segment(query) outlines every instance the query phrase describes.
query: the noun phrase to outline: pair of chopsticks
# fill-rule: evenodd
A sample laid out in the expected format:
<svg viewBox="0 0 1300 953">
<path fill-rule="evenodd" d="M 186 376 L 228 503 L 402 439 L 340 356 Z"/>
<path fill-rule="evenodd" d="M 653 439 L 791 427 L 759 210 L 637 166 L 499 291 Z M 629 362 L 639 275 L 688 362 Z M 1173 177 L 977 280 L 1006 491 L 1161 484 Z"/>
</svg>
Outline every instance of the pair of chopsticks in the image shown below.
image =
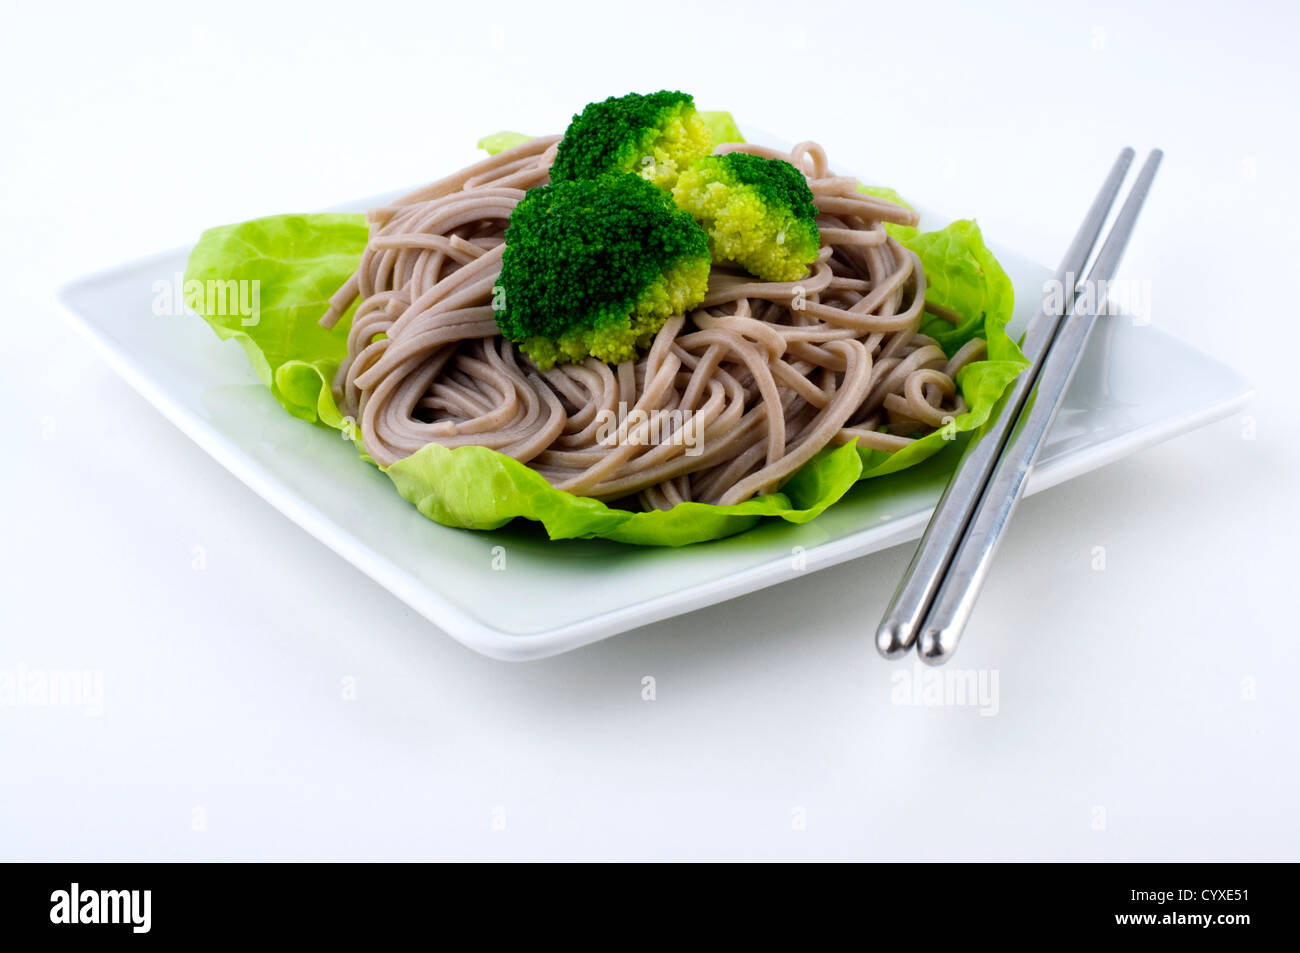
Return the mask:
<svg viewBox="0 0 1300 953">
<path fill-rule="evenodd" d="M 876 636 L 878 650 L 887 658 L 901 657 L 915 645 L 922 660 L 938 666 L 953 655 L 988 573 L 990 565 L 1099 315 L 1106 313 L 1109 298 L 1104 294 L 1078 295 L 1083 287 L 1105 288 L 1115 274 L 1162 157 L 1160 149 L 1150 152 L 1084 282 L 1077 283 L 1136 153 L 1130 147 L 1122 150 L 1055 274 L 1059 294 L 1046 293 L 1042 309 L 1028 328 L 1023 348 L 1031 366 L 1017 379 L 997 418 L 969 443 L 958 467 L 939 502 L 907 570 L 884 615 Z"/>
</svg>

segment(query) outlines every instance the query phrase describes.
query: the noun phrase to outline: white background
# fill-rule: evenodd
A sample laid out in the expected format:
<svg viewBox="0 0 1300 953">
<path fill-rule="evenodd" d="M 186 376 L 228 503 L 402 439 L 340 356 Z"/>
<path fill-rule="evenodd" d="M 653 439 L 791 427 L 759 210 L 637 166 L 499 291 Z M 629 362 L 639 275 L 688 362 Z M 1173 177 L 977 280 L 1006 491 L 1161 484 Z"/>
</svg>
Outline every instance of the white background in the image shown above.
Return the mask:
<svg viewBox="0 0 1300 953">
<path fill-rule="evenodd" d="M 0 857 L 72 859 L 261 858 L 1297 858 L 1297 448 L 1296 444 L 1297 68 L 1295 4 L 865 4 L 605 4 L 559 16 L 560 4 L 218 4 L 21 5 L 5 1 L 0 44 L 0 267 L 7 304 L 0 381 L 6 424 L 0 468 L 0 668 L 102 670 L 103 711 L 0 704 Z M 474 159 L 474 141 L 500 128 L 555 132 L 589 99 L 673 87 L 788 139 L 818 138 L 840 162 L 935 208 L 976 217 L 995 240 L 1055 263 L 1117 149 L 1163 146 L 1168 156 L 1125 263 L 1124 276 L 1151 281 L 1154 320 L 1249 375 L 1259 395 L 1248 411 L 1025 502 L 955 665 L 998 672 L 999 712 L 892 705 L 891 666 L 875 656 L 870 632 L 911 551 L 907 545 L 542 663 L 496 663 L 461 648 L 254 497 L 114 376 L 66 326 L 51 296 L 61 281 L 193 240 L 204 227 L 273 212 L 307 210 L 431 179 Z M 644 675 L 657 679 L 657 701 L 641 700 Z M 1094 546 L 1105 546 L 1106 570 L 1092 569 Z M 357 700 L 342 700 L 342 679 L 355 679 Z"/>
</svg>

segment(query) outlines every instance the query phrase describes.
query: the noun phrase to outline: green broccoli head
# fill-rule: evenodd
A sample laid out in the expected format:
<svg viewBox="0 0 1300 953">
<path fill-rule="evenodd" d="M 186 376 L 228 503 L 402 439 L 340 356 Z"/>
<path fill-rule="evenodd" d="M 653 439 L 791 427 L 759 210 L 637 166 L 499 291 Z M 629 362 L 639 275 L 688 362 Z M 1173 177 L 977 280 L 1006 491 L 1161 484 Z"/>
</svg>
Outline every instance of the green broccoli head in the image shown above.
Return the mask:
<svg viewBox="0 0 1300 953">
<path fill-rule="evenodd" d="M 810 188 L 803 174 L 789 162 L 737 152 L 703 158 L 682 174 L 673 190 L 674 201 L 701 224 L 709 236 L 714 261 L 736 263 L 759 278 L 772 281 L 794 281 L 807 274 L 807 265 L 816 259 L 821 241 L 816 221 L 818 213 Z"/>
<path fill-rule="evenodd" d="M 595 179 L 557 182 L 529 190 L 509 218 L 498 293 L 493 297 L 497 323 L 505 337 L 515 343 L 544 370 L 559 362 L 580 362 L 589 355 L 611 364 L 629 360 L 645 348 L 670 316 L 683 314 L 705 297 L 711 263 L 707 237 L 691 216 L 676 207 L 667 193 L 634 175 L 610 173 Z"/>
<path fill-rule="evenodd" d="M 551 171 L 551 180 L 589 179 L 610 171 L 634 172 L 661 188 L 671 189 L 680 171 L 710 152 L 712 145 L 709 128 L 696 110 L 691 95 L 674 91 L 660 91 L 648 95 L 630 94 L 587 105 L 581 113 L 574 116 L 560 143 Z"/>
</svg>

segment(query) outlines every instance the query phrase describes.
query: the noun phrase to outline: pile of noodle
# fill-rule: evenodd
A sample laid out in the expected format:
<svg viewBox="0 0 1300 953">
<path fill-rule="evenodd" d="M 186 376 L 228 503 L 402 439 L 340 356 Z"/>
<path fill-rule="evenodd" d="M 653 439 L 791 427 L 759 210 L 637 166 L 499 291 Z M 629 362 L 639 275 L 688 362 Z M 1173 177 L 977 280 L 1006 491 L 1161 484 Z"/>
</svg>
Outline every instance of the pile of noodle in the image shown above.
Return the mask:
<svg viewBox="0 0 1300 953">
<path fill-rule="evenodd" d="M 357 421 L 366 450 L 380 465 L 390 465 L 429 444 L 487 446 L 530 466 L 560 490 L 640 508 L 668 508 L 682 501 L 733 504 L 773 490 L 823 448 L 857 438 L 859 445 L 891 452 L 944 425 L 965 409 L 953 379 L 961 367 L 984 356 L 984 341 L 975 338 L 950 358 L 919 329 L 925 311 L 953 321 L 955 317 L 925 303 L 925 276 L 916 255 L 888 235 L 883 223 L 916 224 L 915 212 L 856 191 L 857 180 L 832 174 L 819 144 L 802 142 L 787 155 L 744 143 L 719 147 L 789 160 L 807 176 L 819 213 L 820 253 L 805 279 L 772 283 L 715 265 L 706 298 L 694 312 L 668 320 L 643 358 L 612 366 L 594 359 L 541 371 L 498 331 L 492 308 L 508 217 L 527 189 L 547 183 L 559 136 L 532 139 L 370 213 L 370 238 L 356 273 L 336 292 L 321 323 L 331 328 L 359 298 L 335 389 L 341 407 Z"/>
</svg>

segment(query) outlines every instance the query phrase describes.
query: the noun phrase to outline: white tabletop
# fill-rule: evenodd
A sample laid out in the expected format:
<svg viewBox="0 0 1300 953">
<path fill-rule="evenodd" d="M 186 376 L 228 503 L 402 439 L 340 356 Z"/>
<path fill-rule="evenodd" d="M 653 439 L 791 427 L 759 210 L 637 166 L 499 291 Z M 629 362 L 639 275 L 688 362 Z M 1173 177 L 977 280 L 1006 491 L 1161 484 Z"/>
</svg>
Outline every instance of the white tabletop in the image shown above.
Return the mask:
<svg viewBox="0 0 1300 953">
<path fill-rule="evenodd" d="M 558 4 L 437 5 L 275 5 L 262 1 L 182 14 L 172 5 L 10 11 L 1 41 L 0 260 L 8 302 L 0 391 L 9 423 L 0 483 L 0 857 L 68 859 L 269 858 L 430 858 L 1297 859 L 1296 541 L 1300 535 L 1292 280 L 1299 251 L 1296 5 L 1114 4 L 1093 12 L 1050 12 L 1041 4 L 826 4 L 738 18 L 736 4 L 605 5 L 601 17 L 548 15 Z M 983 705 L 903 704 L 917 673 L 877 658 L 869 636 L 911 550 L 891 550 L 540 663 L 495 663 L 457 645 L 253 496 L 117 378 L 62 321 L 51 292 L 64 279 L 194 240 L 203 227 L 277 211 L 308 210 L 432 178 L 473 159 L 475 139 L 500 128 L 553 132 L 589 99 L 667 86 L 789 139 L 818 138 L 835 158 L 933 207 L 976 216 L 995 240 L 1055 262 L 1118 148 L 1163 146 L 1168 156 L 1123 267 L 1127 277 L 1150 282 L 1153 320 L 1248 374 L 1259 395 L 1246 412 L 1025 501 L 955 662 L 989 692 Z M 88 697 L 51 706 L 15 688 L 64 671 L 90 671 Z"/>
</svg>

